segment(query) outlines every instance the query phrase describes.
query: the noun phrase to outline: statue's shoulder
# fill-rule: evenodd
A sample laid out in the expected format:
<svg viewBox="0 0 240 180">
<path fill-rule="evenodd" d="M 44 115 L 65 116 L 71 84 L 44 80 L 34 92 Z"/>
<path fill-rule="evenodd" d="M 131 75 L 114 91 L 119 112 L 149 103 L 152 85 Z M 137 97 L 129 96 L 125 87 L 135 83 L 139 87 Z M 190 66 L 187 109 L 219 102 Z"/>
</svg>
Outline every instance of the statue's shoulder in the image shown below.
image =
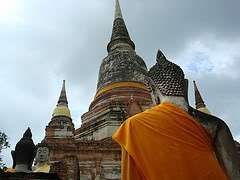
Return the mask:
<svg viewBox="0 0 240 180">
<path fill-rule="evenodd" d="M 188 113 L 198 122 L 210 133 L 212 137 L 214 137 L 216 133 L 217 130 L 220 129 L 224 128 L 225 129 L 229 129 L 226 123 L 221 119 L 215 116 L 208 114 L 205 113 L 197 110 L 189 106 Z"/>
<path fill-rule="evenodd" d="M 188 111 L 189 114 L 195 119 L 199 122 L 202 123 L 206 123 L 215 124 L 220 122 L 224 122 L 223 120 L 215 116 L 208 114 L 205 113 L 197 110 L 197 109 L 192 108 L 194 107 L 189 106 Z"/>
<path fill-rule="evenodd" d="M 34 169 L 34 172 L 38 172 L 49 173 L 50 169 L 50 165 L 46 163 L 46 164 L 40 166 L 36 166 Z"/>
</svg>

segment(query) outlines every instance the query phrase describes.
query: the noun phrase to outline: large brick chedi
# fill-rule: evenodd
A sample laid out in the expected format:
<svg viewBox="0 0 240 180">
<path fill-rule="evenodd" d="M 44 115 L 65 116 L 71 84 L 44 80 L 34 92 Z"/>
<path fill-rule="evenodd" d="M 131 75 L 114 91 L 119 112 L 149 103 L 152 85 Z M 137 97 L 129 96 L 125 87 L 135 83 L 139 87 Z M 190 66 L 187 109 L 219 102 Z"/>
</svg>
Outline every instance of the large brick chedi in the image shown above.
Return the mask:
<svg viewBox="0 0 240 180">
<path fill-rule="evenodd" d="M 90 105 L 89 111 L 82 115 L 82 124 L 80 128 L 75 131 L 76 132 L 75 137 L 76 141 L 83 141 L 95 143 L 99 142 L 99 146 L 95 144 L 96 151 L 89 151 L 82 152 L 82 158 L 80 158 L 80 168 L 83 171 L 80 177 L 85 177 L 90 174 L 87 167 L 96 167 L 96 176 L 102 179 L 120 179 L 120 155 L 121 153 L 120 148 L 116 143 L 112 141 L 111 136 L 126 118 L 130 116 L 131 112 L 129 112 L 129 104 L 133 101 L 137 104 L 142 111 L 150 106 L 152 103 L 150 95 L 144 84 L 144 77 L 147 72 L 147 68 L 143 59 L 135 53 L 135 45 L 130 37 L 122 15 L 118 0 L 116 0 L 115 15 L 114 19 L 111 39 L 107 47 L 108 54 L 102 61 L 99 72 L 97 87 L 97 91 L 93 101 Z M 89 149 L 89 147 L 84 147 L 84 149 Z"/>
<path fill-rule="evenodd" d="M 111 39 L 107 46 L 107 55 L 102 61 L 99 72 L 96 95 L 90 105 L 88 111 L 82 115 L 81 128 L 75 129 L 71 119 L 70 111 L 67 106 L 67 101 L 65 88 L 64 84 L 56 109 L 54 111 L 52 119 L 46 129 L 46 133 L 45 140 L 51 148 L 51 152 L 50 159 L 52 164 L 60 162 L 65 169 L 61 171 L 62 177 L 68 177 L 68 179 L 120 179 L 120 164 L 121 150 L 118 144 L 112 141 L 111 136 L 124 120 L 137 112 L 144 110 L 152 105 L 151 97 L 144 83 L 144 77 L 147 72 L 147 68 L 143 59 L 135 53 L 135 44 L 131 39 L 124 21 L 118 0 L 116 0 L 115 15 L 114 19 Z"/>
<path fill-rule="evenodd" d="M 89 111 L 82 116 L 82 127 L 77 130 L 77 139 L 100 140 L 104 138 L 110 137 L 119 126 L 123 120 L 125 120 L 128 115 L 126 108 L 131 98 L 135 100 L 141 107 L 143 109 L 147 108 L 151 103 L 151 98 L 144 84 L 144 77 L 147 72 L 147 68 L 142 58 L 135 53 L 135 44 L 131 39 L 122 16 L 120 6 L 118 1 L 116 1 L 115 16 L 114 20 L 111 39 L 107 47 L 108 55 L 103 59 L 100 67 L 96 94 L 94 99 L 89 108 Z"/>
</svg>

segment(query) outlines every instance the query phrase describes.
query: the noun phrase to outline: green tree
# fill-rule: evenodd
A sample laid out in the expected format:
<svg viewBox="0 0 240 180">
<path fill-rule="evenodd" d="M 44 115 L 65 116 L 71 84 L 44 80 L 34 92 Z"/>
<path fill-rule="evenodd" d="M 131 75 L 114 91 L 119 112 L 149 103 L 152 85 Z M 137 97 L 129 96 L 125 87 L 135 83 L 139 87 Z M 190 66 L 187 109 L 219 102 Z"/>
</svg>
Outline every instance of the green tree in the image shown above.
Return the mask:
<svg viewBox="0 0 240 180">
<path fill-rule="evenodd" d="M 0 130 L 0 169 L 2 169 L 5 165 L 2 161 L 1 153 L 3 149 L 9 148 L 10 146 L 9 141 L 8 143 L 8 138 L 6 134 Z"/>
</svg>

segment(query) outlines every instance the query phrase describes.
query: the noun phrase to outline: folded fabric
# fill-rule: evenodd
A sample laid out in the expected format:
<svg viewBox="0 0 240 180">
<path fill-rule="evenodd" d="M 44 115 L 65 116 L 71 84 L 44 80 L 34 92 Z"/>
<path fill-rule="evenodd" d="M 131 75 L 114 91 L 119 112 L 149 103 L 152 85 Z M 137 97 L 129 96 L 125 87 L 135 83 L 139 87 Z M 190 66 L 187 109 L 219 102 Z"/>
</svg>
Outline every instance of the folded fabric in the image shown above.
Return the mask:
<svg viewBox="0 0 240 180">
<path fill-rule="evenodd" d="M 220 166 L 215 156 L 210 137 L 203 127 L 186 112 L 171 103 L 163 103 L 161 104 L 134 116 L 125 121 L 113 136 L 113 139 L 121 145 L 122 149 L 122 180 L 128 179 L 135 180 L 141 179 L 158 180 L 225 180 L 227 178 L 223 170 Z"/>
</svg>

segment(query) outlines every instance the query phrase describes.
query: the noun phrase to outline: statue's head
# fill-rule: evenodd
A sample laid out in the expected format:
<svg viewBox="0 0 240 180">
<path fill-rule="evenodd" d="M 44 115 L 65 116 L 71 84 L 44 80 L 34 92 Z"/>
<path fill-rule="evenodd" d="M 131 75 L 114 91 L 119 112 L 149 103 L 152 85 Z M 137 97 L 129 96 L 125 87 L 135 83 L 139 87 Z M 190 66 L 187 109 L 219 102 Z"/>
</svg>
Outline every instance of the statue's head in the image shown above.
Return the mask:
<svg viewBox="0 0 240 180">
<path fill-rule="evenodd" d="M 42 142 L 38 144 L 37 147 L 36 159 L 36 163 L 44 163 L 49 161 L 50 149 L 48 145 L 44 142 Z"/>
<path fill-rule="evenodd" d="M 12 151 L 13 163 L 13 168 L 17 167 L 15 166 L 18 165 L 27 165 L 29 171 L 30 169 L 31 171 L 31 167 L 36 153 L 36 147 L 33 142 L 32 138 L 32 134 L 30 128 L 28 128 L 23 135 L 23 136 L 20 141 L 16 144 L 15 149 L 15 151 Z"/>
<path fill-rule="evenodd" d="M 180 97 L 184 99 L 185 93 L 185 84 L 184 73 L 182 69 L 177 65 L 173 63 L 166 59 L 166 58 L 160 50 L 159 49 L 157 55 L 156 60 L 157 60 L 156 64 L 152 67 L 150 69 L 146 78 L 148 88 L 149 88 L 153 98 L 153 102 L 154 102 L 159 105 L 160 101 L 162 101 L 163 97 L 167 97 L 170 99 L 173 97 Z"/>
</svg>

